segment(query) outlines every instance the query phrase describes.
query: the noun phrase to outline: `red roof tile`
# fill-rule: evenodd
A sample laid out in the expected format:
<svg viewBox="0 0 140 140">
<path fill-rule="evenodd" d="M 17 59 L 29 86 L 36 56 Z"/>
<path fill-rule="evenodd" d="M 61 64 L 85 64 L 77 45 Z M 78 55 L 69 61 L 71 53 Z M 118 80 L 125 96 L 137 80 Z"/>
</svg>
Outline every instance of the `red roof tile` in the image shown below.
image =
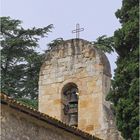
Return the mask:
<svg viewBox="0 0 140 140">
<path fill-rule="evenodd" d="M 52 117 L 50 117 L 50 116 L 40 112 L 37 110 L 31 107 L 24 105 L 18 101 L 2 93 L 0 94 L 1 104 L 9 105 L 8 106 L 10 107 L 27 114 L 28 115 L 29 115 L 38 119 L 46 123 L 48 123 L 55 126 L 56 127 L 63 129 L 66 131 L 67 131 L 74 134 L 75 135 L 79 136 L 86 139 L 87 140 L 102 140 L 98 138 L 83 131 L 79 129 L 68 125 Z"/>
</svg>

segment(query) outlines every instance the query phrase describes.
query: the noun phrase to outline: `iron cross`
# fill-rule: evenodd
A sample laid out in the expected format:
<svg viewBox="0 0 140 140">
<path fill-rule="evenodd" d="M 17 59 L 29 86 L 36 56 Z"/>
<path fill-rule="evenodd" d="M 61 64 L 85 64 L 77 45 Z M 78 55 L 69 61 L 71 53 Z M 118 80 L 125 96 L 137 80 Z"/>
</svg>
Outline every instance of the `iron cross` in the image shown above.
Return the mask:
<svg viewBox="0 0 140 140">
<path fill-rule="evenodd" d="M 78 24 L 76 24 L 76 30 L 73 30 L 72 33 L 76 33 L 76 38 L 79 38 L 81 30 L 82 31 L 84 31 L 84 28 L 80 28 L 80 25 Z"/>
</svg>

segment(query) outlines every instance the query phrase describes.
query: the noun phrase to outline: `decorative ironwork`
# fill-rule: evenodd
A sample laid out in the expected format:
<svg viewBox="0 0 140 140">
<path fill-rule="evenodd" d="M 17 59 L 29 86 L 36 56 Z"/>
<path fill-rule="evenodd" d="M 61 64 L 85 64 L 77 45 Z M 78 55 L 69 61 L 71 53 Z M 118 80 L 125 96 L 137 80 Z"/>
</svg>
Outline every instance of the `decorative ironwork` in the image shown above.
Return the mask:
<svg viewBox="0 0 140 140">
<path fill-rule="evenodd" d="M 76 24 L 76 29 L 72 31 L 72 33 L 76 33 L 76 38 L 78 39 L 80 36 L 80 32 L 85 30 L 83 29 L 85 28 L 80 28 L 80 25 L 78 24 Z"/>
</svg>

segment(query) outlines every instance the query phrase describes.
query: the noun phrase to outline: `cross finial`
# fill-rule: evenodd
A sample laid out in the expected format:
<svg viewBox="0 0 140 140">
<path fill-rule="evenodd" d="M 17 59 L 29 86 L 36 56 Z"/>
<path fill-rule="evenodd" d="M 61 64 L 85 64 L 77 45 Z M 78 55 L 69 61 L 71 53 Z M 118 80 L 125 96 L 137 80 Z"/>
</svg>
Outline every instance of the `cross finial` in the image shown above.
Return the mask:
<svg viewBox="0 0 140 140">
<path fill-rule="evenodd" d="M 76 33 L 76 38 L 79 38 L 81 30 L 82 31 L 84 31 L 84 28 L 80 28 L 80 25 L 78 24 L 76 24 L 76 29 L 72 31 L 72 33 Z"/>
</svg>

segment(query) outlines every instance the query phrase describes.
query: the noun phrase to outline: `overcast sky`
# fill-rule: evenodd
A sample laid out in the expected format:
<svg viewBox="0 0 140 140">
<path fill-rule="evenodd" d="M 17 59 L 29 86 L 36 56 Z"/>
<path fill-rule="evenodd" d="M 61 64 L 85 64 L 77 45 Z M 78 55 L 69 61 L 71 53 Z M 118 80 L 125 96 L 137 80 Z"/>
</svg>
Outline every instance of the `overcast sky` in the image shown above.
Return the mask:
<svg viewBox="0 0 140 140">
<path fill-rule="evenodd" d="M 120 27 L 120 25 L 118 19 L 116 18 L 114 13 L 121 7 L 122 0 L 1 0 L 1 16 L 9 16 L 14 19 L 18 19 L 22 21 L 23 21 L 23 27 L 29 28 L 30 27 L 42 27 L 46 26 L 50 24 L 53 24 L 55 28 L 52 31 L 46 39 L 41 39 L 40 44 L 40 49 L 42 50 L 46 50 L 47 48 L 46 44 L 55 39 L 61 37 L 65 39 L 65 40 L 68 39 L 75 38 L 75 35 L 70 32 L 74 29 L 75 29 L 75 24 L 80 22 L 80 26 L 84 28 L 84 31 L 80 33 L 80 38 L 85 39 L 89 41 L 93 41 L 100 36 L 104 35 L 111 36 L 113 35 L 114 31 Z M 115 65 L 116 56 L 117 55 L 113 54 L 111 55 L 107 55 L 111 64 L 112 71 L 112 75 L 116 66 Z"/>
</svg>

